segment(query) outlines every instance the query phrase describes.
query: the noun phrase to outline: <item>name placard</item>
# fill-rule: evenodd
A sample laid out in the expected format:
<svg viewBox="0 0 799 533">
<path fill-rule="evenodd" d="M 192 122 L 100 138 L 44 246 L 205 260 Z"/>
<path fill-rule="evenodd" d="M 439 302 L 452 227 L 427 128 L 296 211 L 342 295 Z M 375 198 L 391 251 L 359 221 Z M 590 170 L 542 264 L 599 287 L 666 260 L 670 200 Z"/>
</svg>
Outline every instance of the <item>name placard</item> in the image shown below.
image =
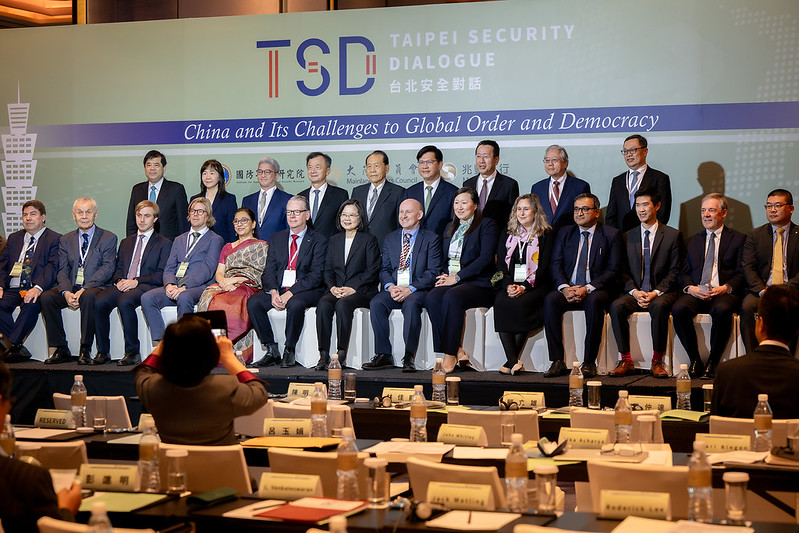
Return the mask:
<svg viewBox="0 0 799 533">
<path fill-rule="evenodd" d="M 137 465 L 91 464 L 85 463 L 80 466 L 79 476 L 82 487 L 96 490 L 126 492 L 132 492 L 137 490 L 139 483 L 139 471 Z"/>
<path fill-rule="evenodd" d="M 657 396 L 635 395 L 629 395 L 628 400 L 630 405 L 637 404 L 645 410 L 649 410 L 656 409 L 662 413 L 671 410 L 671 398 L 667 396 Z"/>
<path fill-rule="evenodd" d="M 721 453 L 742 450 L 751 450 L 751 437 L 748 435 L 718 434 L 696 433 L 695 440 L 705 442 L 706 446 L 706 453 Z"/>
<path fill-rule="evenodd" d="M 519 409 L 537 409 L 545 407 L 545 400 L 543 392 L 506 391 L 502 397 L 502 401 L 506 404 L 510 402 L 516 402 Z"/>
<path fill-rule="evenodd" d="M 487 436 L 483 427 L 479 426 L 450 424 L 445 423 L 441 425 L 436 440 L 441 443 L 469 446 L 487 446 Z"/>
<path fill-rule="evenodd" d="M 71 412 L 67 410 L 43 409 L 38 409 L 35 418 L 34 426 L 39 428 L 62 429 L 69 429 L 74 427 L 73 424 Z"/>
<path fill-rule="evenodd" d="M 495 506 L 493 496 L 492 488 L 490 485 L 457 483 L 430 481 L 428 485 L 427 496 L 427 501 L 443 505 L 452 509 L 475 510 L 486 511 L 493 510 Z"/>
<path fill-rule="evenodd" d="M 409 402 L 412 400 L 414 393 L 414 388 L 403 388 L 385 387 L 382 392 L 382 396 L 385 397 L 387 396 L 391 398 L 391 401 L 395 403 L 400 402 Z"/>
<path fill-rule="evenodd" d="M 258 496 L 265 499 L 288 500 L 292 501 L 305 497 L 320 497 L 323 495 L 322 490 L 321 479 L 319 475 L 305 474 L 295 474 L 266 472 L 261 475 L 259 485 Z"/>
<path fill-rule="evenodd" d="M 609 437 L 609 431 L 606 429 L 580 428 L 566 427 L 561 427 L 559 433 L 558 442 L 562 442 L 567 439 L 569 447 L 576 449 L 601 449 L 605 443 L 610 442 Z"/>
<path fill-rule="evenodd" d="M 313 395 L 314 387 L 314 383 L 300 383 L 290 382 L 288 388 L 287 394 L 287 398 L 291 399 L 304 398 L 306 397 L 309 398 Z"/>
<path fill-rule="evenodd" d="M 306 437 L 310 436 L 311 418 L 265 418 L 263 432 L 264 436 Z"/>
<path fill-rule="evenodd" d="M 642 517 L 671 520 L 670 497 L 669 493 L 613 490 L 601 490 L 600 497 L 600 518 L 623 519 L 630 515 Z"/>
</svg>

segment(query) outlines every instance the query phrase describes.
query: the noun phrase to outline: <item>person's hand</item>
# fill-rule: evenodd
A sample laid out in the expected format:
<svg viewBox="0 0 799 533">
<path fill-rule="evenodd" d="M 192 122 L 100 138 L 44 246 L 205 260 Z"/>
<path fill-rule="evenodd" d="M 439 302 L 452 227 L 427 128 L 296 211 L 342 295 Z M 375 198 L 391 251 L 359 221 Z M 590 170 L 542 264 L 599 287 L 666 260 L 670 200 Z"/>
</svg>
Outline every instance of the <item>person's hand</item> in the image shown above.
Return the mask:
<svg viewBox="0 0 799 533">
<path fill-rule="evenodd" d="M 32 289 L 28 289 L 22 300 L 26 303 L 31 303 L 37 301 L 42 292 L 39 288 L 35 287 L 30 288 Z"/>
<path fill-rule="evenodd" d="M 435 287 L 446 286 L 451 286 L 457 283 L 456 279 L 456 275 L 446 274 L 440 274 L 436 279 Z"/>
<path fill-rule="evenodd" d="M 711 297 L 711 293 L 704 290 L 698 286 L 694 285 L 687 288 L 687 293 L 696 298 L 702 300 L 709 300 Z"/>
<path fill-rule="evenodd" d="M 507 295 L 511 298 L 515 298 L 520 296 L 525 293 L 525 289 L 523 285 L 512 284 L 507 287 Z"/>
<path fill-rule="evenodd" d="M 220 361 L 223 365 L 227 365 L 227 364 L 231 359 L 235 359 L 235 355 L 233 351 L 233 345 L 229 338 L 225 336 L 217 336 L 216 339 L 216 343 L 219 350 L 220 356 Z"/>
<path fill-rule="evenodd" d="M 648 308 L 649 304 L 649 293 L 639 290 L 634 290 L 632 295 L 636 300 L 637 304 L 644 309 Z"/>
<path fill-rule="evenodd" d="M 285 309 L 285 304 L 283 300 L 276 290 L 273 290 L 271 294 L 271 299 L 272 307 L 278 310 L 282 310 Z"/>
<path fill-rule="evenodd" d="M 573 286 L 572 289 L 572 298 L 571 302 L 579 303 L 587 296 L 588 292 L 587 288 L 584 286 Z"/>
<path fill-rule="evenodd" d="M 74 517 L 77 513 L 82 500 L 81 495 L 81 487 L 79 483 L 73 483 L 69 489 L 63 487 L 57 494 L 58 507 L 61 509 L 66 509 L 70 511 Z"/>
<path fill-rule="evenodd" d="M 135 279 L 120 279 L 116 285 L 117 289 L 121 292 L 126 292 L 137 287 L 139 282 Z"/>
<path fill-rule="evenodd" d="M 401 287 L 391 285 L 388 290 L 391 296 L 394 301 L 400 303 L 402 302 L 412 293 L 409 287 Z"/>
<path fill-rule="evenodd" d="M 717 286 L 709 290 L 709 296 L 711 299 L 721 295 L 726 294 L 729 292 L 729 286 L 727 285 Z"/>
</svg>

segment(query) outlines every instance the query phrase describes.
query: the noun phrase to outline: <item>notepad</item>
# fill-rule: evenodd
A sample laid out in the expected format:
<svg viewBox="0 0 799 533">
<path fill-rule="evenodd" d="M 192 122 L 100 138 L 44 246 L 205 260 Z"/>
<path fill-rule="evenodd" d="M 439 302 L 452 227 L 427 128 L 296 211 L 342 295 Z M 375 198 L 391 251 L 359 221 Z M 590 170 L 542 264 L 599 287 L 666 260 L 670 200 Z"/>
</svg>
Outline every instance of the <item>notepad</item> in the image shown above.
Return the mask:
<svg viewBox="0 0 799 533">
<path fill-rule="evenodd" d="M 368 502 L 359 500 L 341 500 L 329 498 L 302 498 L 300 499 L 265 511 L 255 515 L 256 517 L 293 522 L 312 523 L 320 525 L 328 521 L 330 517 L 337 515 L 349 516 L 359 512 L 368 506 Z"/>
</svg>

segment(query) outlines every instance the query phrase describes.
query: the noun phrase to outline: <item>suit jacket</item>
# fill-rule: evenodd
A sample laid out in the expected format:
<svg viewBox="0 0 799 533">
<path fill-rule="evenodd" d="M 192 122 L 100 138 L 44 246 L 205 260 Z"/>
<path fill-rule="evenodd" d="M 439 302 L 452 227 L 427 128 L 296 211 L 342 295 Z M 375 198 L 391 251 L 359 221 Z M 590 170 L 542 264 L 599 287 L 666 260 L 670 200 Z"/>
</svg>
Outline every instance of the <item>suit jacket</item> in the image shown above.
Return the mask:
<svg viewBox="0 0 799 533">
<path fill-rule="evenodd" d="M 458 273 L 461 283 L 468 283 L 481 287 L 491 287 L 491 278 L 496 271 L 495 256 L 499 231 L 495 222 L 489 218 L 483 218 L 477 227 L 469 234 L 464 236 L 463 244 L 461 250 L 460 263 L 461 269 Z M 445 237 L 442 246 L 443 263 L 442 270 L 446 271 L 448 266 L 448 255 L 452 237 Z"/>
<path fill-rule="evenodd" d="M 759 393 L 766 393 L 770 396 L 768 400 L 775 419 L 799 418 L 799 389 L 796 385 L 799 381 L 799 361 L 783 348 L 778 346 L 761 344 L 753 351 L 743 356 L 724 362 L 718 367 L 713 389 L 711 413 L 716 415 L 741 418 L 752 418 Z"/>
<path fill-rule="evenodd" d="M 84 282 L 82 287 L 87 289 L 92 288 L 102 287 L 108 284 L 114 274 L 117 243 L 116 235 L 95 225 L 94 234 L 90 242 L 84 264 Z M 75 284 L 80 260 L 80 251 L 82 240 L 79 235 L 79 231 L 77 229 L 61 236 L 59 246 L 59 268 L 57 278 L 57 287 L 59 291 L 72 291 Z"/>
<path fill-rule="evenodd" d="M 617 288 L 619 275 L 622 270 L 622 263 L 623 251 L 621 233 L 617 229 L 598 223 L 595 228 L 591 243 L 588 261 L 588 268 L 590 275 L 589 283 L 597 290 L 613 291 Z M 555 288 L 565 284 L 571 286 L 571 277 L 577 263 L 582 229 L 577 224 L 560 228 L 555 241 L 552 259 L 552 274 Z"/>
<path fill-rule="evenodd" d="M 387 234 L 399 228 L 398 219 L 398 212 L 400 203 L 402 202 L 405 189 L 386 180 L 386 181 L 377 200 L 372 217 L 368 222 L 368 228 L 370 233 L 376 237 L 378 243 L 382 243 Z M 364 206 L 364 210 L 368 212 L 368 196 L 370 192 L 371 182 L 354 188 L 352 192 L 352 198 L 357 200 Z"/>
<path fill-rule="evenodd" d="M 145 290 L 161 286 L 163 282 L 163 273 L 173 244 L 165 237 L 153 231 L 141 255 L 140 262 L 140 275 L 135 278 L 139 283 L 139 287 Z M 122 279 L 127 279 L 127 274 L 132 262 L 138 235 L 134 234 L 121 241 L 117 255 L 115 271 L 111 281 L 115 283 Z"/>
<path fill-rule="evenodd" d="M 155 226 L 155 230 L 172 241 L 179 235 L 189 229 L 188 217 L 188 202 L 184 186 L 180 183 L 164 179 L 156 202 L 159 207 L 160 214 Z M 138 230 L 135 217 L 135 208 L 138 203 L 149 198 L 149 181 L 134 185 L 131 192 L 127 218 L 126 231 L 127 236 L 137 233 Z"/>
<path fill-rule="evenodd" d="M 765 289 L 771 272 L 773 248 L 773 234 L 771 224 L 768 223 L 750 231 L 746 238 L 743 249 L 742 260 L 743 271 L 749 289 L 753 294 L 758 294 Z M 794 288 L 799 290 L 799 227 L 792 222 L 788 235 L 786 260 L 788 275 L 788 279 L 784 281 Z"/>
<path fill-rule="evenodd" d="M 47 228 L 42 235 L 36 245 L 31 262 L 32 267 L 31 276 L 32 286 L 39 286 L 43 292 L 53 287 L 56 281 L 59 264 L 59 250 L 60 234 Z M 9 235 L 7 245 L 0 256 L 0 286 L 4 289 L 9 289 L 10 273 L 19 256 L 29 240 L 27 233 L 23 229 Z"/>
<path fill-rule="evenodd" d="M 339 208 L 349 197 L 348 192 L 341 188 L 328 183 L 328 186 L 318 208 L 316 222 L 308 221 L 308 227 L 327 238 L 329 238 L 337 232 L 336 217 Z M 313 200 L 311 194 L 311 187 L 299 193 L 301 196 L 305 196 L 309 201 L 309 205 L 313 210 Z"/>
<path fill-rule="evenodd" d="M 585 181 L 572 175 L 567 175 L 555 213 L 553 215 L 549 201 L 549 188 L 550 176 L 533 184 L 530 192 L 537 195 L 544 211 L 550 224 L 556 232 L 562 226 L 574 225 L 573 210 L 575 197 L 580 194 L 585 193 L 591 193 L 590 185 Z"/>
<path fill-rule="evenodd" d="M 726 226 L 722 230 L 721 237 L 716 245 L 718 250 L 718 273 L 720 285 L 729 285 L 732 289 L 732 293 L 741 294 L 744 284 L 744 278 L 741 263 L 745 236 L 741 233 Z M 686 244 L 686 255 L 679 283 L 680 290 L 692 285 L 699 285 L 704 264 L 705 244 L 707 237 L 707 232 L 704 228 L 701 232 L 689 238 Z"/>
<path fill-rule="evenodd" d="M 380 252 L 377 240 L 372 234 L 358 231 L 355 235 L 348 256 L 345 263 L 344 255 L 346 236 L 343 231 L 329 238 L 327 250 L 324 275 L 325 284 L 328 289 L 334 286 L 346 286 L 352 288 L 357 292 L 364 294 L 371 298 L 378 292 L 378 277 L 380 266 Z"/>
<path fill-rule="evenodd" d="M 422 228 L 431 231 L 441 237 L 445 231 L 447 226 L 453 220 L 453 204 L 458 188 L 441 178 L 427 210 L 424 214 L 422 221 Z M 407 188 L 403 199 L 412 198 L 418 200 L 424 207 L 425 189 L 425 183 L 422 181 Z"/>
<path fill-rule="evenodd" d="M 35 522 L 43 516 L 64 520 L 75 521 L 68 510 L 58 508 L 58 503 L 50 474 L 46 469 L 0 455 L 0 521 L 6 532 L 39 532 Z"/>
<path fill-rule="evenodd" d="M 526 292 L 535 289 L 546 291 L 551 290 L 552 282 L 552 256 L 556 233 L 551 230 L 545 231 L 539 238 L 539 252 L 538 267 L 534 281 L 535 287 L 526 281 L 519 283 L 513 281 L 513 266 L 509 268 L 506 262 L 508 233 L 506 229 L 501 232 L 497 243 L 496 260 L 496 270 L 503 275 L 497 286 L 504 288 L 511 284 L 523 285 Z M 511 258 L 511 265 L 519 262 L 518 247 L 513 252 Z"/>
<path fill-rule="evenodd" d="M 431 231 L 425 230 L 420 227 L 417 234 L 411 253 L 411 285 L 417 290 L 429 290 L 433 288 L 437 277 L 442 271 L 443 259 L 440 237 Z M 383 245 L 382 262 L 380 273 L 380 287 L 382 291 L 387 284 L 396 285 L 401 251 L 403 230 L 399 229 L 387 235 Z"/>
<path fill-rule="evenodd" d="M 485 207 L 482 212 L 483 216 L 494 220 L 497 224 L 497 228 L 503 228 L 507 226 L 509 219 L 512 206 L 519 194 L 519 187 L 517 181 L 510 177 L 497 172 L 490 192 L 487 198 Z M 463 187 L 471 187 L 478 191 L 478 180 L 482 179 L 479 174 L 464 181 Z"/>
<path fill-rule="evenodd" d="M 605 218 L 605 223 L 624 232 L 628 231 L 641 224 L 633 208 L 631 210 L 627 186 L 627 177 L 629 173 L 625 172 L 613 178 Z M 638 190 L 650 187 L 659 191 L 661 198 L 661 206 L 657 214 L 657 219 L 665 226 L 669 221 L 672 202 L 672 197 L 669 176 L 662 172 L 648 166 L 642 179 Z"/>
<path fill-rule="evenodd" d="M 191 231 L 179 235 L 173 242 L 163 273 L 163 285 L 173 284 L 188 288 L 206 287 L 214 278 L 217 268 L 221 250 L 224 245 L 222 238 L 210 229 L 198 240 L 187 259 L 186 255 Z M 186 260 L 190 263 L 183 279 L 179 281 L 176 275 L 181 262 Z"/>
<path fill-rule="evenodd" d="M 327 237 L 308 228 L 301 242 L 298 252 L 296 267 L 296 283 L 289 288 L 293 295 L 301 292 L 319 289 L 323 288 L 323 278 L 328 242 Z M 280 293 L 286 292 L 281 285 L 284 270 L 288 267 L 290 230 L 283 230 L 273 235 L 270 245 L 265 269 L 262 278 L 262 284 L 264 291 L 268 293 L 275 288 Z"/>
<path fill-rule="evenodd" d="M 286 205 L 293 196 L 277 188 L 273 193 L 262 220 L 258 221 L 257 230 L 257 237 L 262 240 L 269 242 L 273 234 L 288 228 L 286 216 Z M 260 190 L 245 197 L 242 202 L 242 207 L 249 207 L 258 218 L 258 206 L 259 196 L 261 191 Z"/>
<path fill-rule="evenodd" d="M 650 275 L 651 289 L 667 293 L 677 290 L 683 254 L 683 243 L 681 234 L 675 229 L 659 222 L 650 253 L 651 263 Z M 627 259 L 623 263 L 622 278 L 625 293 L 634 289 L 641 290 L 643 273 L 643 252 L 640 225 L 622 235 Z"/>
<path fill-rule="evenodd" d="M 236 196 L 226 191 L 225 198 L 220 198 L 219 194 L 215 195 L 212 205 L 212 212 L 216 223 L 212 227 L 213 231 L 223 238 L 224 243 L 235 241 L 237 238 L 233 226 L 233 215 L 238 208 Z M 189 199 L 189 205 L 194 199 L 204 197 L 204 194 L 196 194 Z M 257 216 L 257 210 L 255 212 Z"/>
</svg>

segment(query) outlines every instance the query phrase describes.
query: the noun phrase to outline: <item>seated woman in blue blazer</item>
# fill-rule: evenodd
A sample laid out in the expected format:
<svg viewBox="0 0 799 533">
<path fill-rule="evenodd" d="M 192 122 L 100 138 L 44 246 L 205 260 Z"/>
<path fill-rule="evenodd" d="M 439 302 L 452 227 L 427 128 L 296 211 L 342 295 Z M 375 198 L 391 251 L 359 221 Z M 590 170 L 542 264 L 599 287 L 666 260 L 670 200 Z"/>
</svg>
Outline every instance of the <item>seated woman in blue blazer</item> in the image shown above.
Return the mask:
<svg viewBox="0 0 799 533">
<path fill-rule="evenodd" d="M 200 170 L 200 186 L 201 192 L 191 197 L 189 204 L 196 198 L 202 197 L 208 199 L 211 203 L 213 215 L 216 222 L 211 229 L 223 238 L 224 243 L 232 242 L 238 238 L 233 227 L 233 218 L 238 206 L 236 196 L 226 191 L 225 187 L 224 168 L 219 161 L 212 159 L 204 162 Z"/>
<path fill-rule="evenodd" d="M 448 374 L 457 367 L 463 370 L 471 369 L 469 356 L 461 346 L 464 324 L 464 314 L 467 309 L 479 307 L 491 307 L 496 294 L 490 279 L 495 272 L 495 255 L 497 244 L 498 230 L 494 221 L 483 217 L 479 207 L 479 198 L 474 188 L 465 187 L 458 190 L 453 203 L 454 217 L 444 234 L 443 251 L 446 257 L 445 272 L 438 276 L 435 286 L 427 296 L 425 305 L 432 323 L 434 351 L 445 353 L 444 368 Z"/>
<path fill-rule="evenodd" d="M 364 208 L 358 200 L 348 199 L 340 205 L 336 218 L 336 224 L 338 232 L 329 239 L 324 274 L 325 283 L 329 290 L 324 294 L 318 303 L 316 312 L 318 345 L 320 357 L 315 370 L 326 370 L 330 361 L 329 348 L 331 341 L 333 316 L 335 312 L 337 331 L 337 352 L 341 366 L 345 367 L 354 311 L 360 307 L 368 308 L 370 301 L 378 292 L 378 276 L 381 263 L 380 249 L 376 238 L 368 232 L 367 218 Z"/>
</svg>

